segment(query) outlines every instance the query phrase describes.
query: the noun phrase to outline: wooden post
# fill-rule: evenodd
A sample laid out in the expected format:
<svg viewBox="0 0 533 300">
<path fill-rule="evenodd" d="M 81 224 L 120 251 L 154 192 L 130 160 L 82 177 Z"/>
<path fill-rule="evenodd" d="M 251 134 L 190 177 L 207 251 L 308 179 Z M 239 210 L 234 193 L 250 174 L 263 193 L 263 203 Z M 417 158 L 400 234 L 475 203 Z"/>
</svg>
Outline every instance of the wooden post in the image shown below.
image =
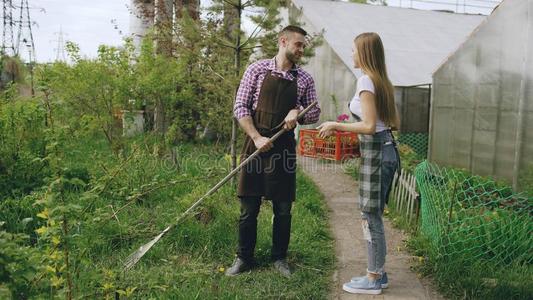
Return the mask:
<svg viewBox="0 0 533 300">
<path fill-rule="evenodd" d="M 408 222 L 409 224 L 412 218 L 412 216 L 411 218 L 413 203 L 413 191 L 412 189 L 414 176 L 411 174 L 409 174 L 408 187 L 408 193 L 409 191 L 408 200 L 408 204 L 406 214 Z"/>
<path fill-rule="evenodd" d="M 451 221 L 453 209 L 453 203 L 454 201 L 457 188 L 457 182 L 458 181 L 454 182 L 454 186 L 452 194 L 452 196 L 450 199 L 450 203 L 448 217 L 447 231 L 449 234 L 449 232 L 451 228 Z"/>
<path fill-rule="evenodd" d="M 404 216 L 407 217 L 409 213 L 410 201 L 410 181 L 411 177 L 410 174 L 406 174 L 405 185 L 404 183 L 405 195 L 405 207 Z"/>
<path fill-rule="evenodd" d="M 416 179 L 414 175 L 412 175 L 412 182 L 411 186 L 412 194 L 412 203 L 410 211 L 410 223 L 414 217 L 414 211 L 416 204 L 416 199 L 418 195 L 417 196 L 416 187 Z"/>
<path fill-rule="evenodd" d="M 401 213 L 402 206 L 403 190 L 403 184 L 402 179 L 405 173 L 406 172 L 402 172 L 399 177 L 398 180 L 399 180 L 398 197 L 398 204 L 397 209 L 396 209 L 398 213 Z"/>
<path fill-rule="evenodd" d="M 401 176 L 400 177 L 400 185 L 402 186 L 401 189 L 400 194 L 401 196 L 399 213 L 401 214 L 403 212 L 405 201 L 406 203 L 405 198 L 406 194 L 405 185 L 406 172 L 402 172 Z"/>
<path fill-rule="evenodd" d="M 406 174 L 406 180 L 405 184 L 406 194 L 406 203 L 405 216 L 407 217 L 410 211 L 411 201 L 411 181 L 412 175 L 410 174 Z"/>
<path fill-rule="evenodd" d="M 435 98 L 435 89 L 430 84 L 429 99 L 429 108 L 428 129 L 428 142 L 427 155 L 427 159 L 428 161 L 432 161 L 432 150 L 431 152 L 433 142 L 432 137 L 433 131 L 432 133 L 433 127 L 433 123 L 434 119 L 433 114 L 434 107 L 433 102 Z M 435 74 L 434 76 L 433 74 L 433 80 L 434 78 Z"/>
<path fill-rule="evenodd" d="M 419 217 L 420 213 L 421 205 L 421 196 L 419 195 L 417 195 L 416 201 L 417 199 L 416 214 L 415 222 L 418 222 L 415 224 L 418 224 Z M 419 226 L 416 226 L 415 229 L 417 232 Z"/>
</svg>

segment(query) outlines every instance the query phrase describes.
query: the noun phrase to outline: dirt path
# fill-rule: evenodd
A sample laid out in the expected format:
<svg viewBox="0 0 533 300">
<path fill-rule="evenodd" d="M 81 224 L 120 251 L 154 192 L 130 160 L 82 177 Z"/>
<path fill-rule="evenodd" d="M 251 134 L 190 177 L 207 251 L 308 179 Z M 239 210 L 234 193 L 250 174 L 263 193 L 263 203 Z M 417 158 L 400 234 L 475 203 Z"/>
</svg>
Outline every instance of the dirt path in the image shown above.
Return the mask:
<svg viewBox="0 0 533 300">
<path fill-rule="evenodd" d="M 360 223 L 360 211 L 356 202 L 357 198 L 357 181 L 344 173 L 340 164 L 332 163 L 325 163 L 315 159 L 299 157 L 298 161 L 302 169 L 315 183 L 320 189 L 324 195 L 330 211 L 330 224 L 336 243 L 337 268 L 333 278 L 335 287 L 331 295 L 331 299 L 445 299 L 440 296 L 429 286 L 424 286 L 413 271 L 409 267 L 411 256 L 402 250 L 404 236 L 399 230 L 392 228 L 390 221 L 385 218 L 385 229 L 388 249 L 386 267 L 389 278 L 389 289 L 384 289 L 381 295 L 375 296 L 350 294 L 342 290 L 342 284 L 350 280 L 351 276 L 359 276 L 364 274 L 366 269 L 366 246 Z"/>
</svg>

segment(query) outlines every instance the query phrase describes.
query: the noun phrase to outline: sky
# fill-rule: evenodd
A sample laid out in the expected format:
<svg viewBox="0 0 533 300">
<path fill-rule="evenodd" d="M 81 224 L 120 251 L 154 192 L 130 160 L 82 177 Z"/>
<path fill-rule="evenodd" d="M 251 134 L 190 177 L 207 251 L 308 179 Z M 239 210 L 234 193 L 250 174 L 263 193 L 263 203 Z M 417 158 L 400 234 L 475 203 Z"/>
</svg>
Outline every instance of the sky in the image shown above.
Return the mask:
<svg viewBox="0 0 533 300">
<path fill-rule="evenodd" d="M 72 41 L 79 44 L 83 56 L 95 58 L 99 44 L 111 45 L 121 45 L 123 38 L 129 35 L 129 25 L 130 15 L 129 10 L 130 0 L 29 0 L 31 18 L 36 23 L 32 28 L 36 51 L 36 62 L 47 62 L 56 60 L 59 35 L 61 29 L 64 40 Z M 408 8 L 429 9 L 446 9 L 460 12 L 489 14 L 494 6 L 500 1 L 497 0 L 387 0 L 389 6 L 399 6 Z M 27 58 L 27 49 L 21 49 L 22 58 Z M 203 6 L 209 0 L 202 0 Z M 19 1 L 13 0 L 14 4 Z"/>
<path fill-rule="evenodd" d="M 64 40 L 69 40 L 78 44 L 83 55 L 90 57 L 96 56 L 98 46 L 102 44 L 111 45 L 121 45 L 123 37 L 129 33 L 129 0 L 29 0 L 31 19 L 37 23 L 32 29 L 35 44 L 36 60 L 40 62 L 54 61 L 56 57 L 60 29 L 64 32 Z"/>
</svg>

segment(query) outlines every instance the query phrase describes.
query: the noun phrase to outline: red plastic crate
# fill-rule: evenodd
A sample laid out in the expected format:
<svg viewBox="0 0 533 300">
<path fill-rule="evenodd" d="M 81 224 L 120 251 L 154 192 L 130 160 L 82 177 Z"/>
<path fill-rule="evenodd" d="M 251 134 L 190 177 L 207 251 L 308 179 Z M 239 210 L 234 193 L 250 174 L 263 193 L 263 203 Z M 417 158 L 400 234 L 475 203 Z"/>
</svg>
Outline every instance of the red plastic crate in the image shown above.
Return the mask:
<svg viewBox="0 0 533 300">
<path fill-rule="evenodd" d="M 357 134 L 350 132 L 344 132 L 336 131 L 334 135 L 326 138 L 325 139 L 318 137 L 318 130 L 314 129 L 301 129 L 299 133 L 299 139 L 298 152 L 300 155 L 317 158 L 321 158 L 338 161 L 346 159 L 360 156 Z"/>
</svg>

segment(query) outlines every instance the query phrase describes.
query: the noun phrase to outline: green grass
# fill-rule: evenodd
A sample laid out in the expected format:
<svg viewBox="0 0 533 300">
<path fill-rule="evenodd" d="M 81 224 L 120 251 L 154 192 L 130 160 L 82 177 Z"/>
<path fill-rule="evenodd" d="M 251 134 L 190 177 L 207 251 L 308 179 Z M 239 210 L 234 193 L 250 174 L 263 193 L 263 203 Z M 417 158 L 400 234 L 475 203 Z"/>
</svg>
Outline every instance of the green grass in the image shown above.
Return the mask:
<svg viewBox="0 0 533 300">
<path fill-rule="evenodd" d="M 288 261 L 295 267 L 295 275 L 288 280 L 280 276 L 270 265 L 269 257 L 272 209 L 268 202 L 263 205 L 259 220 L 258 239 L 256 255 L 259 265 L 252 273 L 232 278 L 224 276 L 221 268 L 229 266 L 233 260 L 237 234 L 238 206 L 231 189 L 227 188 L 206 202 L 203 209 L 211 212 L 212 218 L 209 224 L 204 224 L 193 218 L 178 226 L 167 235 L 123 280 L 124 286 L 137 287 L 136 295 L 142 298 L 146 297 L 186 299 L 261 299 L 265 298 L 318 299 L 326 298 L 329 290 L 330 276 L 334 262 L 332 241 L 326 225 L 325 211 L 320 194 L 308 179 L 298 175 L 299 198 L 295 205 L 293 213 L 293 227 Z"/>
<path fill-rule="evenodd" d="M 438 255 L 433 248 L 430 240 L 420 234 L 410 236 L 407 242 L 407 246 L 411 254 L 425 258 L 413 266 L 414 270 L 424 276 L 430 276 L 437 286 L 442 294 L 451 299 L 529 299 L 533 293 L 533 289 L 530 283 L 533 272 L 531 265 L 523 264 L 510 264 L 504 267 L 487 264 L 481 260 L 475 264 L 469 263 L 470 259 L 469 255 L 458 256 L 458 255 L 449 256 Z"/>
<path fill-rule="evenodd" d="M 141 260 L 132 270 L 122 273 L 122 263 L 127 256 L 175 221 L 177 217 L 229 171 L 228 162 L 224 152 L 207 144 L 186 144 L 177 148 L 178 164 L 173 163 L 159 146 L 155 138 L 149 136 L 129 141 L 123 153 L 116 157 L 103 140 L 87 140 L 67 145 L 65 165 L 90 181 L 85 188 L 66 195 L 68 203 L 80 205 L 80 212 L 69 217 L 70 231 L 69 237 L 70 265 L 75 297 L 102 298 L 114 298 L 117 293 L 130 293 L 130 298 L 143 299 L 262 299 L 266 298 L 297 299 L 323 299 L 328 297 L 335 260 L 333 244 L 327 221 L 327 210 L 321 194 L 314 184 L 299 171 L 297 177 L 297 199 L 293 208 L 293 225 L 288 259 L 296 273 L 288 280 L 273 270 L 270 261 L 272 207 L 269 201 L 263 204 L 259 218 L 256 258 L 259 265 L 252 273 L 228 279 L 222 272 L 233 262 L 236 248 L 239 207 L 234 188 L 229 183 L 208 199 L 193 213 L 164 236 Z M 29 234 L 33 247 L 46 257 L 46 241 L 40 241 L 34 230 L 45 223 L 34 215 L 44 208 L 34 202 L 43 197 L 45 190 L 39 190 L 24 199 L 24 207 L 18 208 L 14 200 L 1 207 L 2 215 L 9 216 L 9 230 Z M 46 279 L 42 279 L 28 292 L 35 297 L 64 297 L 65 285 L 53 290 Z M 20 225 L 23 218 L 33 217 L 29 224 Z M 0 281 L 0 290 L 5 295 L 6 288 Z M 65 273 L 56 274 L 64 277 Z"/>
</svg>

